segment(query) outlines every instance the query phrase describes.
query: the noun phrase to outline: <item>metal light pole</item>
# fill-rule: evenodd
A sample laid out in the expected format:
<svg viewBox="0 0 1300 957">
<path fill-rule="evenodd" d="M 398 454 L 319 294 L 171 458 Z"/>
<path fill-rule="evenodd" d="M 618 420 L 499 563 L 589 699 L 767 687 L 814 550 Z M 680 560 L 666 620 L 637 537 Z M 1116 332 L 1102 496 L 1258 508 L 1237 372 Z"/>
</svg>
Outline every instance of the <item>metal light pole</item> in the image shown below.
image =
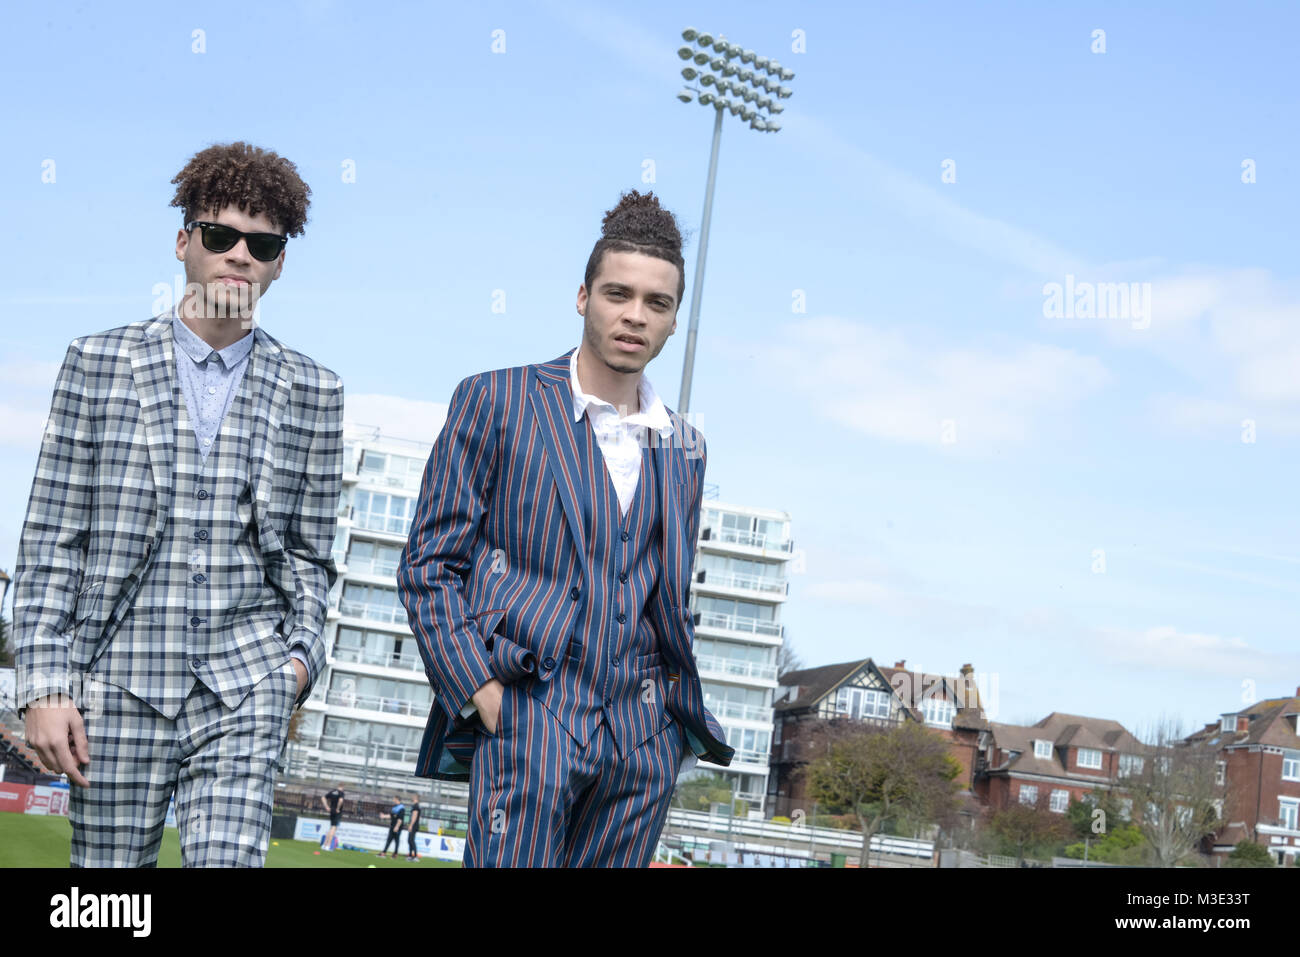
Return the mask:
<svg viewBox="0 0 1300 957">
<path fill-rule="evenodd" d="M 789 81 L 794 78 L 794 72 L 767 58 L 729 42 L 723 36 L 688 28 L 681 33 L 687 43 L 695 41 L 700 49 L 683 46 L 676 51 L 682 60 L 690 61 L 681 72 L 688 83 L 698 80 L 699 86 L 684 86 L 677 96 L 684 104 L 696 100 L 702 105 L 715 107 L 715 118 L 696 270 L 693 283 L 681 388 L 677 413 L 688 413 L 699 317 L 723 115 L 727 111 L 747 122 L 752 129 L 762 132 L 778 132 L 782 126 L 770 118 L 785 108 L 775 100 L 790 98 L 793 92 L 768 77 Z"/>
</svg>

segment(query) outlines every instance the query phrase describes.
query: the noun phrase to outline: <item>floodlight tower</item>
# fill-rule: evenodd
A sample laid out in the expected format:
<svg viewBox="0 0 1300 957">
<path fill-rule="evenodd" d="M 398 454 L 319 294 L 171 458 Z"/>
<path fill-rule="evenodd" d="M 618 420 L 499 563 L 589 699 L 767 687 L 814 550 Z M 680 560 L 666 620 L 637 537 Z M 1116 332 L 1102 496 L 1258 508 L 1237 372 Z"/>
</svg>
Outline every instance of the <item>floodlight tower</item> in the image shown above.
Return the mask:
<svg viewBox="0 0 1300 957">
<path fill-rule="evenodd" d="M 795 72 L 781 66 L 776 60 L 756 55 L 753 51 L 727 41 L 723 36 L 688 28 L 681 33 L 684 40 L 697 46 L 683 45 L 677 51 L 678 57 L 687 62 L 681 72 L 687 83 L 676 96 L 684 103 L 695 101 L 716 111 L 696 269 L 692 289 L 692 298 L 678 412 L 683 415 L 689 409 L 694 357 L 722 122 L 725 112 L 739 117 L 755 131 L 776 133 L 782 126 L 771 117 L 785 110 L 779 100 L 789 99 L 793 91 L 776 81 L 790 82 Z"/>
</svg>

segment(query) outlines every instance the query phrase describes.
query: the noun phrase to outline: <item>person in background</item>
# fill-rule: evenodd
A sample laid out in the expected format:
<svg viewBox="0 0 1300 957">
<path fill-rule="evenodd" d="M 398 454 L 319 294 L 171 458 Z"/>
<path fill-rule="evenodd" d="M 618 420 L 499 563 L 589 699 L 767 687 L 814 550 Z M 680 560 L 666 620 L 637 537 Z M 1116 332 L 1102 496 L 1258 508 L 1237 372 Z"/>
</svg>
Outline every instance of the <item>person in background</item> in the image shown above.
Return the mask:
<svg viewBox="0 0 1300 957">
<path fill-rule="evenodd" d="M 398 858 L 400 849 L 400 840 L 405 812 L 405 807 L 400 798 L 395 796 L 393 805 L 389 811 L 390 819 L 388 832 L 385 845 L 378 857 L 386 857 L 390 843 L 393 848 L 392 858 Z"/>
<path fill-rule="evenodd" d="M 408 838 L 408 846 L 407 861 L 414 861 L 419 859 L 417 847 L 417 837 L 420 827 L 421 808 L 418 793 L 412 796 L 412 804 L 410 812 L 409 825 L 407 834 Z"/>
<path fill-rule="evenodd" d="M 329 829 L 322 843 L 322 850 L 332 850 L 336 830 L 341 820 L 342 810 L 345 793 L 343 783 L 339 782 L 335 789 L 322 796 L 322 803 L 326 808 L 330 816 L 329 820 L 330 824 Z"/>
</svg>

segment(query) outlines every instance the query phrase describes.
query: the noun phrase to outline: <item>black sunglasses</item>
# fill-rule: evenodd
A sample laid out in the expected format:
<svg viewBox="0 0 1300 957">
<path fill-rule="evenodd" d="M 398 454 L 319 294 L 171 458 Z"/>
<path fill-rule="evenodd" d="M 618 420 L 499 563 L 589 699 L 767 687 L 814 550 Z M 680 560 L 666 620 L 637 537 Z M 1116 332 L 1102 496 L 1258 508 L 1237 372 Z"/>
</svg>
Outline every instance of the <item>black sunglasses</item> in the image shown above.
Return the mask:
<svg viewBox="0 0 1300 957">
<path fill-rule="evenodd" d="M 232 249 L 242 237 L 245 241 L 249 254 L 259 261 L 268 262 L 275 260 L 287 242 L 287 237 L 271 233 L 247 233 L 223 224 L 199 221 L 192 221 L 185 226 L 187 232 L 198 226 L 201 230 L 201 240 L 204 248 L 211 252 L 222 253 Z"/>
</svg>

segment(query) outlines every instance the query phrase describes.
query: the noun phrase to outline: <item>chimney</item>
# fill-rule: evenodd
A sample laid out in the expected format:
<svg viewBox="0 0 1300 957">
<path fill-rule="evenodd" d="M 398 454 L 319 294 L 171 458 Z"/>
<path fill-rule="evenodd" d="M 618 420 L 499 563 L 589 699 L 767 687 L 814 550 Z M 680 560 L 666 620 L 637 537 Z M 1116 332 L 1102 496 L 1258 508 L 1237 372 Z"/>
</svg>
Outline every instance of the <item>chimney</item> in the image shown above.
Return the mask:
<svg viewBox="0 0 1300 957">
<path fill-rule="evenodd" d="M 900 659 L 895 662 L 894 668 L 899 669 L 905 669 L 905 659 Z"/>
<path fill-rule="evenodd" d="M 1296 692 L 1296 697 L 1300 699 L 1300 686 L 1298 686 Z"/>
<path fill-rule="evenodd" d="M 969 677 L 973 672 L 973 667 L 971 663 L 966 663 L 961 666 L 959 673 L 964 677 Z"/>
</svg>

